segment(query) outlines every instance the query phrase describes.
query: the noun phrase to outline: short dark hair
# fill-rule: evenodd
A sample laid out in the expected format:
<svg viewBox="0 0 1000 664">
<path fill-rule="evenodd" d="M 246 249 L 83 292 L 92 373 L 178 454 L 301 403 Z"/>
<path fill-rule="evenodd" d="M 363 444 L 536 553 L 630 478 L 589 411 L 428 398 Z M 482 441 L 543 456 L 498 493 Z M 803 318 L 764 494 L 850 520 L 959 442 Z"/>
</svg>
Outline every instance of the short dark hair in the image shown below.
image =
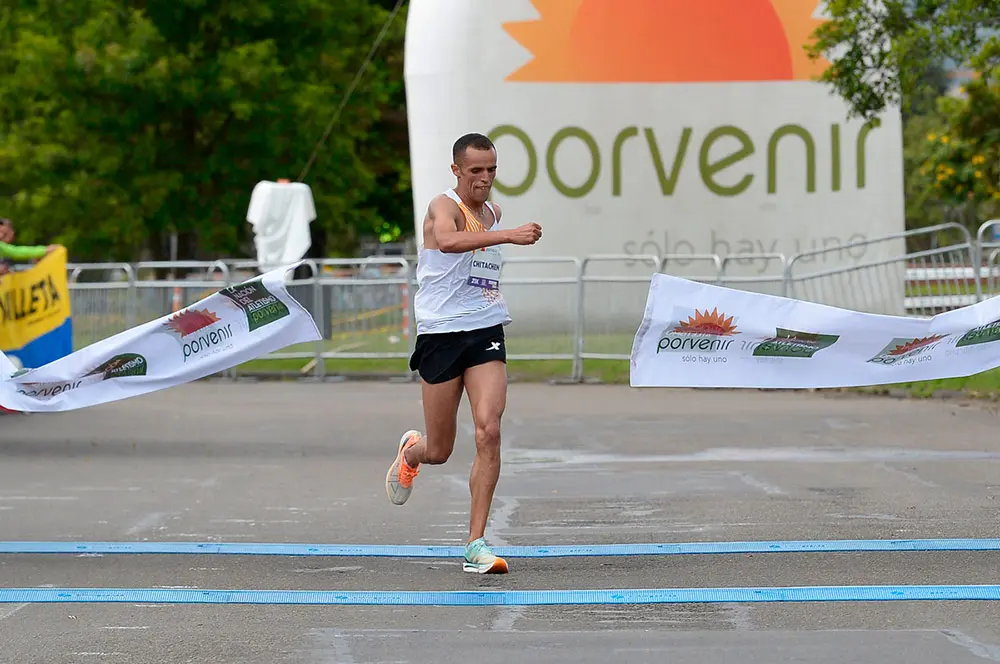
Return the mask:
<svg viewBox="0 0 1000 664">
<path fill-rule="evenodd" d="M 494 144 L 487 136 L 476 133 L 471 133 L 463 136 L 456 141 L 453 147 L 453 160 L 457 163 L 460 157 L 463 156 L 467 149 L 472 148 L 482 150 L 495 150 Z"/>
</svg>

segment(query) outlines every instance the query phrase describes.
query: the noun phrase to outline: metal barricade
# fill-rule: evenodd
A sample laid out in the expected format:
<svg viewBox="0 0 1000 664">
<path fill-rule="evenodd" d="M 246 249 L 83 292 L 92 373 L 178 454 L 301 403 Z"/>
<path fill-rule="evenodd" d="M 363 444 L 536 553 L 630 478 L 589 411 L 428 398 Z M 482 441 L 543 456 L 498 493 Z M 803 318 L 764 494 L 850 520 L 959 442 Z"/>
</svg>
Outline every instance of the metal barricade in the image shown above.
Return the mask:
<svg viewBox="0 0 1000 664">
<path fill-rule="evenodd" d="M 659 272 L 701 283 L 717 284 L 723 269 L 722 259 L 716 254 L 667 254 L 662 258 L 659 268 Z M 671 264 L 675 263 L 680 267 L 685 267 L 693 263 L 707 263 L 711 263 L 713 269 L 710 275 L 687 274 L 685 270 L 671 270 Z"/>
<path fill-rule="evenodd" d="M 787 292 L 789 297 L 871 313 L 897 315 L 929 316 L 979 301 L 981 289 L 972 267 L 975 252 L 969 231 L 959 224 L 949 223 L 856 242 L 836 247 L 797 254 L 789 259 L 786 270 Z M 874 252 L 871 258 L 803 274 L 801 266 L 809 259 L 824 259 L 834 252 L 850 252 L 857 249 Z M 946 246 L 906 253 L 906 241 L 944 232 L 956 232 L 964 241 Z"/>
<path fill-rule="evenodd" d="M 579 284 L 579 315 L 577 327 L 577 359 L 575 363 L 574 380 L 583 380 L 583 360 L 629 360 L 636 329 L 645 309 L 650 280 L 662 264 L 660 257 L 655 255 L 633 254 L 590 255 L 582 260 Z M 617 264 L 630 264 L 636 268 L 647 267 L 640 274 L 622 275 L 621 270 L 612 275 L 596 275 L 588 273 L 588 267 L 597 264 Z M 630 288 L 598 289 L 594 284 L 629 284 Z M 600 334 L 593 334 L 588 331 L 588 325 L 602 328 Z M 605 296 L 594 298 L 594 290 L 605 290 Z M 598 350 L 587 351 L 588 345 Z"/>
<path fill-rule="evenodd" d="M 138 324 L 142 324 L 179 310 L 231 284 L 229 269 L 223 261 L 146 261 L 133 264 L 135 291 L 135 307 Z M 191 270 L 204 271 L 204 277 L 193 279 L 178 279 L 174 273 L 178 270 Z M 161 279 L 144 277 L 143 271 L 166 269 L 173 278 Z M 220 276 L 214 279 L 210 276 L 217 272 Z"/>
<path fill-rule="evenodd" d="M 67 263 L 67 286 L 70 294 L 74 349 L 79 349 L 124 331 L 136 325 L 134 270 L 128 263 Z M 94 273 L 105 273 L 100 280 L 93 279 Z M 116 278 L 118 272 L 122 278 Z"/>
<path fill-rule="evenodd" d="M 1000 292 L 1000 271 L 993 259 L 997 249 L 1000 249 L 1000 220 L 994 219 L 985 222 L 978 228 L 975 247 L 975 252 L 973 265 L 978 269 L 982 296 L 991 296 Z M 990 239 L 985 239 L 988 231 Z"/>
<path fill-rule="evenodd" d="M 396 257 L 372 257 L 353 259 L 324 259 L 317 262 L 320 267 L 319 290 L 324 317 L 316 320 L 324 339 L 318 376 L 325 376 L 325 360 L 392 360 L 407 359 L 412 351 L 415 334 L 413 319 L 413 292 L 414 281 L 409 260 Z"/>
<path fill-rule="evenodd" d="M 1000 289 L 1000 283 L 997 282 L 995 275 L 1000 275 L 1000 246 L 989 252 L 986 256 L 985 264 L 983 268 L 988 275 L 986 279 L 988 283 L 984 283 L 981 299 L 982 300 L 997 296 Z"/>
<path fill-rule="evenodd" d="M 781 253 L 752 253 L 746 254 L 728 255 L 722 259 L 719 274 L 718 285 L 725 287 L 769 294 L 779 296 L 785 296 L 787 292 L 785 273 L 787 262 L 786 256 Z M 763 267 L 755 274 L 732 274 L 733 266 L 755 266 L 763 262 Z M 770 267 L 777 262 L 777 272 L 771 272 Z"/>
<path fill-rule="evenodd" d="M 975 239 L 963 225 L 951 223 L 786 256 L 779 253 L 717 255 L 713 254 L 607 254 L 583 258 L 518 256 L 504 260 L 502 288 L 514 321 L 508 346 L 510 360 L 568 362 L 572 380 L 583 380 L 585 360 L 628 361 L 635 332 L 644 311 L 651 276 L 659 271 L 697 282 L 764 292 L 872 313 L 926 316 L 981 301 L 983 292 L 1000 292 L 1000 242 L 990 239 L 1000 220 L 991 220 L 980 227 Z M 295 374 L 324 378 L 335 360 L 338 372 L 356 367 L 358 372 L 369 373 L 391 365 L 390 372 L 411 375 L 404 362 L 412 352 L 416 334 L 413 305 L 416 288 L 413 259 L 381 256 L 365 258 L 306 260 L 288 283 L 289 293 L 312 313 L 323 340 L 293 347 L 258 359 L 296 361 Z M 75 347 L 80 347 L 175 311 L 261 271 L 256 260 L 68 264 L 67 270 L 73 308 Z M 184 270 L 194 274 L 163 279 L 148 273 L 152 270 L 169 273 Z M 906 246 L 912 240 L 920 250 L 907 253 Z"/>
<path fill-rule="evenodd" d="M 508 361 L 571 361 L 571 377 L 575 377 L 577 368 L 577 323 L 580 313 L 579 284 L 582 261 L 575 257 L 510 257 L 503 259 L 501 285 L 507 306 L 513 320 L 517 322 L 507 340 Z M 512 268 L 516 275 L 520 266 L 529 268 L 550 265 L 559 273 L 569 266 L 571 274 L 560 276 L 509 276 Z"/>
</svg>

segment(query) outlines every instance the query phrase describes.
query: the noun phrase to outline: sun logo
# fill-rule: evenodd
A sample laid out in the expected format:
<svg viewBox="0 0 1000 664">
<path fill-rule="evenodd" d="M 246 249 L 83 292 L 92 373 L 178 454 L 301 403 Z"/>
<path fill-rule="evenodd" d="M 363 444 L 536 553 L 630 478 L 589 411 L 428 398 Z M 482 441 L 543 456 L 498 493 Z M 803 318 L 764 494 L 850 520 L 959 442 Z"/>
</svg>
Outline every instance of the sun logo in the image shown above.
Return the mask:
<svg viewBox="0 0 1000 664">
<path fill-rule="evenodd" d="M 182 338 L 214 324 L 222 320 L 214 313 L 207 309 L 192 309 L 177 314 L 170 318 L 165 326 L 178 334 Z"/>
<path fill-rule="evenodd" d="M 886 354 L 890 356 L 898 356 L 903 355 L 936 342 L 944 338 L 944 335 L 935 335 L 924 338 L 918 338 L 904 344 L 900 344 Z"/>
<path fill-rule="evenodd" d="M 636 83 L 770 81 L 812 80 L 830 65 L 825 59 L 811 60 L 803 49 L 822 20 L 812 18 L 819 0 L 531 0 L 542 18 L 535 20 L 505 23 L 503 28 L 535 57 L 508 77 L 510 82 Z"/>
<path fill-rule="evenodd" d="M 726 318 L 724 313 L 720 314 L 715 307 L 710 315 L 706 310 L 700 313 L 696 308 L 694 317 L 689 316 L 687 321 L 681 321 L 672 331 L 676 333 L 701 334 L 719 336 L 733 336 L 738 329 L 733 322 L 733 316 Z"/>
</svg>

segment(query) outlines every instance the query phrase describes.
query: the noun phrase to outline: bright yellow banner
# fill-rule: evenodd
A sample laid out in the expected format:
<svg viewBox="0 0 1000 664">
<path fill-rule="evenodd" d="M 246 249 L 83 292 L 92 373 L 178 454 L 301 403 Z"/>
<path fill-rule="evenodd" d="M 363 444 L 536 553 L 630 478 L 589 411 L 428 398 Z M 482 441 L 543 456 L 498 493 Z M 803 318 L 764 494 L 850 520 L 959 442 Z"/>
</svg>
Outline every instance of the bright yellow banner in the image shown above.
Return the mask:
<svg viewBox="0 0 1000 664">
<path fill-rule="evenodd" d="M 44 257 L 28 270 L 13 272 L 0 276 L 0 350 L 7 351 L 17 350 L 61 327 L 71 316 L 70 299 L 66 274 L 67 252 L 61 246 Z"/>
</svg>

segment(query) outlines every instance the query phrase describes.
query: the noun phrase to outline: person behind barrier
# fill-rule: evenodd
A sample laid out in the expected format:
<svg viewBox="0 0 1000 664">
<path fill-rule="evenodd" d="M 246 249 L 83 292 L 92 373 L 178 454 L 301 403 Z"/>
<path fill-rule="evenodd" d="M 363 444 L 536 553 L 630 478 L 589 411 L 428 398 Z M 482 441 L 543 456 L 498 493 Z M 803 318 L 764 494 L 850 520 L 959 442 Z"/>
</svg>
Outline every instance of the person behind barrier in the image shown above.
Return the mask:
<svg viewBox="0 0 1000 664">
<path fill-rule="evenodd" d="M 543 234 L 540 225 L 532 222 L 509 230 L 502 227 L 502 208 L 488 201 L 497 171 L 497 152 L 492 142 L 482 134 L 467 134 L 454 143 L 452 169 L 458 184 L 430 201 L 423 223 L 423 245 L 418 251 L 417 286 L 414 302 L 417 336 L 409 367 L 420 375 L 426 436 L 415 430 L 404 433 L 386 476 L 386 492 L 392 504 L 403 505 L 409 497 L 421 464 L 443 465 L 453 452 L 457 426 L 457 412 L 464 392 L 468 395 L 475 425 L 476 454 L 470 477 L 471 508 L 463 571 L 478 573 L 508 573 L 508 564 L 494 554 L 485 541 L 485 530 L 500 471 L 501 418 L 506 405 L 507 381 L 504 327 L 512 321 L 499 288 L 503 244 L 534 245 Z"/>
<path fill-rule="evenodd" d="M 14 245 L 15 235 L 13 222 L 9 219 L 4 218 L 0 220 L 0 276 L 12 271 L 11 261 L 25 261 L 38 260 L 60 246 L 58 245 Z"/>
</svg>

